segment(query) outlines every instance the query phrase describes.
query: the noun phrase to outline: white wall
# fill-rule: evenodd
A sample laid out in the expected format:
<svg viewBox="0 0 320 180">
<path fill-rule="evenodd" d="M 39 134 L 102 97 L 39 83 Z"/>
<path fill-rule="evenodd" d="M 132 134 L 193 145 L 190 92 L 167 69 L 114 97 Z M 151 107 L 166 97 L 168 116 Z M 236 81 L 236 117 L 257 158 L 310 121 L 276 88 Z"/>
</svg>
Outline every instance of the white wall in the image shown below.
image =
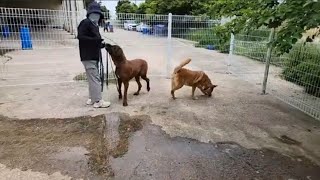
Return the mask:
<svg viewBox="0 0 320 180">
<path fill-rule="evenodd" d="M 5 7 L 18 8 L 22 8 L 41 9 L 50 9 L 57 10 L 61 8 L 62 4 L 61 5 L 61 0 L 0 0 L 0 7 Z"/>
</svg>

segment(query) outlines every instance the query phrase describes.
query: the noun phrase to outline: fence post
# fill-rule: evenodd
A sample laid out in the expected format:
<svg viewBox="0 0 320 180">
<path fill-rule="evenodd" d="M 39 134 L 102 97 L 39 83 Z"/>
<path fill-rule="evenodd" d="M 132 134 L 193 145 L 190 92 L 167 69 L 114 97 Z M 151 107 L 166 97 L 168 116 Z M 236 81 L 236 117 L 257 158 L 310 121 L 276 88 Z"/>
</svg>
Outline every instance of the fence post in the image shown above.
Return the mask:
<svg viewBox="0 0 320 180">
<path fill-rule="evenodd" d="M 231 60 L 234 50 L 235 38 L 233 33 L 231 33 L 230 40 L 229 55 L 228 54 L 227 65 L 227 69 L 228 73 L 230 73 L 229 66 L 231 66 Z"/>
<path fill-rule="evenodd" d="M 168 29 L 167 46 L 167 63 L 166 72 L 167 78 L 171 78 L 171 66 L 172 50 L 172 13 L 169 13 L 168 18 Z"/>
<path fill-rule="evenodd" d="M 266 94 L 266 89 L 268 77 L 269 72 L 269 68 L 271 59 L 272 51 L 273 46 L 272 43 L 274 39 L 275 33 L 275 28 L 272 28 L 269 36 L 268 49 L 267 48 L 266 62 L 264 75 L 262 91 L 262 94 Z"/>
</svg>

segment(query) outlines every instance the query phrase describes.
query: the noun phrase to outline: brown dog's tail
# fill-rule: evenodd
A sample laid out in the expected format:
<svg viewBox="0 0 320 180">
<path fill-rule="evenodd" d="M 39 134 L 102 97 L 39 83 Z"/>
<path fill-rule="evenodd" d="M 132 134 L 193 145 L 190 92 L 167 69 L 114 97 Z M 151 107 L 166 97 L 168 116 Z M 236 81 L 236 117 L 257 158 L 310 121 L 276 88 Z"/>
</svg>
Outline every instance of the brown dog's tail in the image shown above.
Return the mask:
<svg viewBox="0 0 320 180">
<path fill-rule="evenodd" d="M 191 61 L 191 59 L 189 58 L 181 62 L 179 66 L 175 67 L 173 74 L 177 73 L 178 71 L 186 65 L 190 63 Z"/>
</svg>

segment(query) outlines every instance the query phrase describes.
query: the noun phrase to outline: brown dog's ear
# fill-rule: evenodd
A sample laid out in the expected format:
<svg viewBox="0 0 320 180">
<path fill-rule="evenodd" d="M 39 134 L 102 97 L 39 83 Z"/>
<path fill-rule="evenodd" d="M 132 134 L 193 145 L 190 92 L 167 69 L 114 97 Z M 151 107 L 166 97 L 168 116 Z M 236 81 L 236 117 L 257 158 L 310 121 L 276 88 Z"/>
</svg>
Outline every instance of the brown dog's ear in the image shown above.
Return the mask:
<svg viewBox="0 0 320 180">
<path fill-rule="evenodd" d="M 203 77 L 204 76 L 204 72 L 200 72 L 200 76 L 195 80 L 194 79 L 194 83 L 196 83 L 200 81 Z"/>
</svg>

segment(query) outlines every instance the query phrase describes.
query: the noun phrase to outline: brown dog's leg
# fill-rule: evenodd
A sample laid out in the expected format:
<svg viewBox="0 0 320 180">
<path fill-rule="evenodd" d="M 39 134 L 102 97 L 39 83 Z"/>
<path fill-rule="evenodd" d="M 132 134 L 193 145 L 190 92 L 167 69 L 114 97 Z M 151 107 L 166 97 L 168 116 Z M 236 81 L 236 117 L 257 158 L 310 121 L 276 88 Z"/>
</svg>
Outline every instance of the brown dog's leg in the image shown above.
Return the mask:
<svg viewBox="0 0 320 180">
<path fill-rule="evenodd" d="M 150 89 L 150 82 L 149 78 L 148 78 L 144 75 L 145 76 L 141 76 L 143 80 L 144 79 L 147 83 L 147 90 L 149 93 Z"/>
<path fill-rule="evenodd" d="M 121 90 L 122 86 L 122 81 L 119 77 L 118 82 L 118 89 L 119 87 L 118 91 L 119 95 L 119 99 L 122 99 L 122 94 Z"/>
<path fill-rule="evenodd" d="M 124 93 L 123 106 L 128 106 L 127 99 L 127 93 L 129 85 L 129 82 L 127 81 L 122 82 L 124 83 Z"/>
<path fill-rule="evenodd" d="M 198 99 L 194 96 L 195 89 L 196 91 L 196 86 L 192 86 L 192 99 L 194 100 Z"/>
<path fill-rule="evenodd" d="M 140 82 L 140 76 L 136 76 L 135 78 L 138 85 L 138 90 L 135 94 L 134 92 L 134 95 L 139 95 L 139 93 L 141 89 L 142 86 Z"/>
</svg>

